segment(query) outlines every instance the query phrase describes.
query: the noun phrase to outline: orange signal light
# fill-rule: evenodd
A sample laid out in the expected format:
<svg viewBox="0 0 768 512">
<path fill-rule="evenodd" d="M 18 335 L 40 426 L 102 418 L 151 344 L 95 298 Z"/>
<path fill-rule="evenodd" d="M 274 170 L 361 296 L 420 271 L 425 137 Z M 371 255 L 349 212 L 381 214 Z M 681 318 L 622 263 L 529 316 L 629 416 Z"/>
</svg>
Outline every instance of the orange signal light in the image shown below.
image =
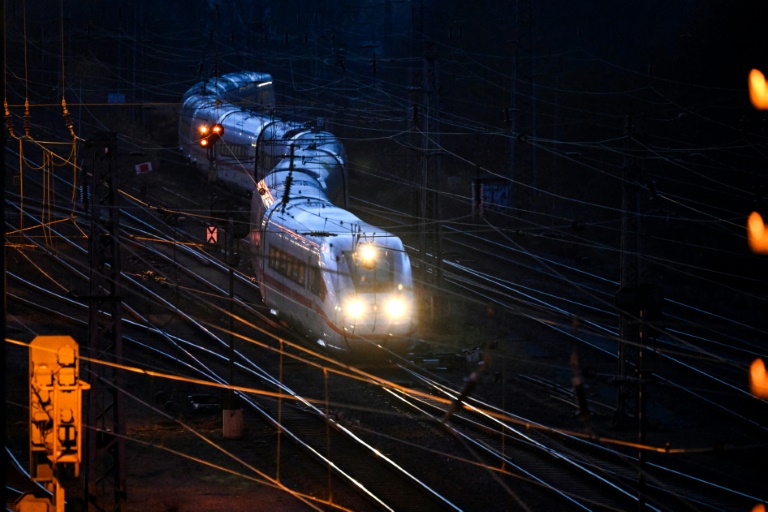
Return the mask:
<svg viewBox="0 0 768 512">
<path fill-rule="evenodd" d="M 204 124 L 199 126 L 198 131 L 201 137 L 199 140 L 199 144 L 203 147 L 207 147 L 209 143 L 208 139 L 209 133 L 209 126 Z"/>
<path fill-rule="evenodd" d="M 756 69 L 752 69 L 749 75 L 749 86 L 750 100 L 755 108 L 761 110 L 768 110 L 768 86 L 765 77 L 762 72 Z"/>
<path fill-rule="evenodd" d="M 751 250 L 756 253 L 764 254 L 768 253 L 768 231 L 766 228 L 762 218 L 758 212 L 752 212 L 749 217 L 747 222 L 748 234 L 748 240 Z"/>
<path fill-rule="evenodd" d="M 214 144 L 219 140 L 224 133 L 224 127 L 218 123 L 210 126 L 206 124 L 201 124 L 197 130 L 200 132 L 200 137 L 199 141 L 201 146 L 205 148 Z"/>
<path fill-rule="evenodd" d="M 222 125 L 218 123 L 210 126 L 204 124 L 200 126 L 198 130 L 201 136 L 199 142 L 202 147 L 207 147 L 217 142 L 223 134 L 224 130 Z"/>
<path fill-rule="evenodd" d="M 753 395 L 759 398 L 768 399 L 768 374 L 764 363 L 762 359 L 758 358 L 752 362 L 750 369 L 750 388 Z"/>
</svg>

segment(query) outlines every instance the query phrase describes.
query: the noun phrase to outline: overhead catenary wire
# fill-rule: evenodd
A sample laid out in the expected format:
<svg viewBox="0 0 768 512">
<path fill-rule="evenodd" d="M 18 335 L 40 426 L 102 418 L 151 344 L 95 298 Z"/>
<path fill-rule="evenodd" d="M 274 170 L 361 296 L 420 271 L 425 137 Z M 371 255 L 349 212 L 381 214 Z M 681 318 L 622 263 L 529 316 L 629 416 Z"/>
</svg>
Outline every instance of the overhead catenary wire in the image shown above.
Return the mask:
<svg viewBox="0 0 768 512">
<path fill-rule="evenodd" d="M 677 220 L 682 220 L 683 217 L 691 217 L 684 222 L 696 220 L 700 210 L 713 224 L 722 223 L 730 229 L 738 227 L 738 212 L 724 209 L 713 212 L 711 206 L 721 207 L 721 205 L 706 205 L 694 202 L 689 202 L 689 199 L 683 198 L 669 191 L 663 191 L 663 199 L 671 199 L 670 204 L 674 205 L 677 212 L 688 214 L 678 216 Z M 711 272 L 702 267 L 694 266 L 692 262 L 688 261 L 684 258 L 673 258 L 666 262 L 670 271 L 679 272 L 682 274 L 687 273 L 692 280 L 703 286 L 709 284 L 711 275 L 703 272 Z M 570 141 L 566 138 L 562 139 L 542 137 L 538 139 L 530 139 L 533 144 L 537 144 L 537 150 L 547 146 L 565 150 L 578 147 L 585 150 L 585 145 L 578 146 L 578 141 Z M 649 152 L 658 152 L 657 158 L 668 163 L 674 164 L 674 161 L 670 159 L 670 148 L 661 148 L 649 145 Z M 316 91 L 333 91 L 333 88 L 337 88 L 339 93 L 346 93 L 344 89 L 337 87 L 344 84 L 338 81 L 331 84 L 327 89 L 321 84 L 312 84 Z M 611 141 L 608 139 L 600 139 L 604 147 L 598 149 L 605 152 L 604 154 L 620 157 L 622 153 L 617 153 L 610 146 Z M 300 74 L 291 74 L 291 77 L 297 80 L 296 84 L 299 89 L 303 85 L 310 85 L 309 79 L 312 78 L 307 75 L 303 76 Z M 380 140 L 390 140 L 390 132 L 386 130 L 373 128 L 368 132 L 372 135 L 378 135 Z M 581 54 L 580 58 L 587 58 L 596 63 L 601 62 L 609 65 L 615 67 L 616 63 L 607 61 L 596 55 L 587 55 L 586 52 Z M 591 90 L 589 91 L 576 91 L 583 95 L 606 96 L 613 94 L 613 92 L 605 90 Z M 355 110 L 355 115 L 359 115 L 361 120 L 373 120 L 372 113 L 376 110 L 372 108 L 371 111 L 361 110 Z M 159 91 L 165 85 L 173 85 L 169 76 L 167 80 L 162 80 L 163 76 L 156 74 L 153 78 L 161 78 L 157 83 L 163 84 L 154 90 Z M 615 91 L 616 96 L 631 93 L 638 98 L 638 93 L 643 92 L 643 89 L 635 90 L 626 89 L 621 91 Z M 377 167 L 370 167 L 365 170 L 367 176 L 374 178 L 381 173 Z M 276 61 L 281 58 L 290 56 L 287 49 L 284 53 L 281 48 L 275 49 L 271 49 L 277 53 L 283 53 L 275 56 Z M 704 146 L 700 146 L 691 150 L 703 149 L 707 150 L 708 155 L 711 156 L 713 151 L 722 151 L 726 148 L 709 148 Z M 711 251 L 712 254 L 718 254 L 719 248 L 700 246 L 699 250 L 707 252 Z M 470 122 L 462 126 L 467 129 L 467 133 L 477 132 L 475 127 Z M 175 50 L 170 46 L 164 47 L 170 50 L 168 55 L 172 55 L 178 49 L 179 55 L 183 54 L 180 44 Z M 372 107 L 384 106 L 385 103 L 374 103 L 375 97 L 371 95 L 372 102 L 368 104 Z M 743 270 L 738 268 L 729 269 L 729 274 L 737 275 Z M 173 94 L 174 87 L 166 87 L 162 93 Z M 383 77 L 383 61 L 379 63 L 379 78 Z M 236 57 L 237 53 L 228 54 L 223 51 L 224 58 Z M 746 191 L 734 187 L 733 192 L 738 196 L 738 194 Z M 143 87 L 153 87 L 152 83 L 145 83 L 143 84 L 135 84 Z M 681 83 L 674 85 L 689 86 L 698 86 L 698 84 Z M 381 87 L 392 85 L 380 80 L 379 82 Z M 364 82 L 361 75 L 356 85 L 362 85 Z M 99 30 L 106 36 L 113 37 L 101 28 Z M 472 158 L 468 158 L 467 164 L 477 162 Z M 756 285 L 761 282 L 757 276 L 754 278 Z M 563 88 L 557 92 L 573 92 Z M 535 228 L 545 228 L 544 224 L 539 224 Z M 591 243 L 590 238 L 584 238 L 585 243 Z M 471 79 L 471 75 L 467 75 L 464 79 Z M 560 198 L 553 197 L 559 204 Z M 592 161 L 592 163 L 599 161 L 599 157 Z M 599 243 L 595 242 L 594 247 L 599 247 Z M 301 97 L 297 97 L 297 102 L 301 102 Z M 40 103 L 34 102 L 35 108 Z M 490 133 L 490 130 L 487 132 L 482 131 L 478 133 Z M 590 205 L 586 203 L 582 203 L 585 207 Z M 723 91 L 729 94 L 734 91 Z M 563 155 L 555 155 L 561 159 Z M 704 191 L 710 191 L 713 189 L 709 188 Z M 396 98 L 394 94 L 389 97 Z M 560 153 L 558 150 L 552 154 Z M 350 73 L 355 73 L 353 68 Z M 727 126 L 727 128 L 733 128 L 733 126 Z M 707 206 L 707 208 L 702 209 L 703 206 Z M 135 45 L 139 41 L 134 41 Z M 715 182 L 714 186 L 718 186 Z M 613 246 L 613 250 L 617 249 Z M 456 77 L 460 79 L 463 77 Z M 675 243 L 682 243 L 678 241 Z"/>
</svg>

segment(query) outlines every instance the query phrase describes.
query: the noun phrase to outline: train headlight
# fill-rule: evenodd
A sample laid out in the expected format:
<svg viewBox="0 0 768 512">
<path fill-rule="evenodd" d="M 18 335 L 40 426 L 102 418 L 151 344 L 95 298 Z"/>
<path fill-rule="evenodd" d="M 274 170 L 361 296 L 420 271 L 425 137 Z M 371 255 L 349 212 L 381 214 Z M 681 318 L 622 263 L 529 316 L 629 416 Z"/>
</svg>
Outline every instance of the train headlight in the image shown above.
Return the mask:
<svg viewBox="0 0 768 512">
<path fill-rule="evenodd" d="M 385 310 L 389 318 L 393 320 L 400 320 L 404 318 L 407 314 L 408 310 L 408 304 L 407 300 L 402 297 L 393 297 L 386 302 L 385 306 Z"/>
<path fill-rule="evenodd" d="M 373 244 L 367 243 L 359 245 L 357 253 L 360 260 L 361 265 L 366 268 L 374 268 L 377 256 L 377 249 Z"/>
<path fill-rule="evenodd" d="M 347 318 L 351 320 L 358 320 L 363 318 L 366 310 L 366 306 L 364 302 L 358 298 L 350 298 L 345 304 L 344 311 Z"/>
</svg>

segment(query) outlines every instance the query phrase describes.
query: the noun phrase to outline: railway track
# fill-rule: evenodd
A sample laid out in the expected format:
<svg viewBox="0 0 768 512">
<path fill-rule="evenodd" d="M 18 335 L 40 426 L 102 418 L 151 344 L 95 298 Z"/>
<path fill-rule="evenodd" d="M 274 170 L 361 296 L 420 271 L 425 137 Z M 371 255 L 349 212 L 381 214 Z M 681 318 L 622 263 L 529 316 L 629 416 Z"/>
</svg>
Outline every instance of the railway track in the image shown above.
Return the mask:
<svg viewBox="0 0 768 512">
<path fill-rule="evenodd" d="M 242 403 L 259 412 L 262 420 L 272 424 L 284 437 L 291 440 L 333 470 L 336 479 L 347 482 L 360 495 L 366 496 L 376 507 L 385 510 L 419 510 L 439 508 L 456 509 L 452 504 L 414 477 L 402 471 L 397 465 L 338 426 L 329 430 L 328 425 L 333 423 L 318 409 L 308 416 L 304 411 L 286 415 L 280 424 L 267 410 L 246 395 L 241 393 Z M 167 243 L 159 251 L 135 240 L 151 238 L 155 242 L 162 242 L 156 234 L 134 230 L 123 238 L 123 245 L 132 246 L 131 255 L 139 262 L 153 262 L 150 272 L 125 273 L 125 287 L 134 289 L 129 293 L 144 297 L 154 305 L 161 305 L 182 317 L 199 331 L 205 333 L 224 349 L 225 341 L 210 329 L 185 312 L 181 311 L 155 291 L 151 283 L 163 282 L 160 287 L 167 292 L 189 296 L 199 296 L 202 291 L 198 288 L 191 292 L 189 285 L 177 290 L 178 281 L 166 279 L 168 273 L 160 270 L 169 260 Z M 194 261 L 210 272 L 226 275 L 227 268 L 201 253 L 179 251 L 174 245 L 174 275 L 180 265 L 189 279 L 209 289 L 204 302 L 224 313 L 228 309 L 213 304 L 211 296 L 228 297 L 215 283 L 210 275 L 204 276 L 194 271 Z M 14 282 L 33 290 L 32 295 L 45 295 L 49 300 L 64 301 L 79 311 L 69 314 L 59 313 L 74 322 L 87 306 L 35 285 L 19 276 L 11 275 Z M 273 377 L 254 365 L 253 361 L 238 353 L 242 360 L 239 364 L 241 372 L 250 372 L 261 385 L 265 383 L 287 394 L 293 394 Z M 180 351 L 189 353 L 190 347 L 179 347 L 179 342 L 154 328 L 150 319 L 141 315 L 138 310 L 127 306 L 128 310 L 138 317 L 138 323 L 129 322 L 129 327 L 142 329 L 142 334 L 135 338 L 144 337 L 151 332 L 175 344 Z M 268 324 L 274 330 L 277 326 L 241 298 L 237 298 L 238 315 L 252 314 L 252 320 Z M 333 442 L 333 446 L 346 446 L 337 450 L 336 460 L 329 460 L 314 446 L 318 441 Z M 204 377 L 225 385 L 220 372 L 204 365 L 194 369 Z M 238 296 L 254 292 L 250 280 L 240 279 L 241 287 Z M 57 308 L 40 306 L 36 302 L 18 298 L 30 307 L 53 312 Z M 71 271 L 80 272 L 79 278 L 84 279 L 88 276 L 76 269 L 63 258 L 55 258 Z M 69 240 L 64 233 L 52 229 L 51 234 L 61 240 Z M 74 253 L 82 253 L 84 248 L 74 243 L 69 245 Z M 343 467 L 350 464 L 359 476 L 349 475 Z M 138 256 L 139 248 L 148 251 L 150 255 Z M 192 356 L 197 365 L 201 365 L 200 356 Z M 376 493 L 367 489 L 366 485 L 375 485 Z M 30 222 L 39 221 L 26 212 Z M 294 434 L 293 428 L 300 429 L 301 435 Z M 207 351 L 196 346 L 198 353 Z M 208 352 L 208 357 L 215 356 L 215 352 Z M 242 333 L 243 326 L 238 326 Z"/>
<path fill-rule="evenodd" d="M 494 412 L 475 419 L 465 408 L 451 416 L 450 428 L 433 420 L 445 414 L 448 402 L 460 394 L 460 388 L 438 386 L 421 374 L 408 373 L 408 379 L 450 398 L 430 400 L 417 393 L 376 383 L 365 397 L 410 429 L 424 429 L 420 438 L 443 441 L 433 466 L 438 467 L 446 454 L 463 459 L 465 443 L 473 446 L 472 454 L 483 453 L 471 464 L 489 468 L 486 487 L 501 497 L 501 509 L 522 507 L 541 499 L 562 509 L 619 510 L 636 507 L 636 462 L 631 455 L 604 451 L 577 438 L 564 441 L 562 435 L 517 433 L 514 425 L 537 422 L 519 417 L 513 418 L 485 403 L 475 405 L 478 410 Z M 151 334 L 169 346 L 169 352 L 151 354 L 174 372 L 182 367 L 218 384 L 225 384 L 227 338 L 235 321 L 240 341 L 261 339 L 262 348 L 278 348 L 273 336 L 287 336 L 258 305 L 257 291 L 248 277 L 188 242 L 197 238 L 157 217 L 157 208 L 144 209 L 133 207 L 127 213 L 131 230 L 122 238 L 133 260 L 125 272 L 139 306 L 132 308 L 137 335 L 127 334 L 149 354 L 152 343 L 137 342 Z M 298 383 L 307 373 L 292 367 L 295 385 L 276 377 L 278 368 L 262 369 L 252 351 L 238 351 L 238 371 L 254 389 L 265 387 L 291 396 L 297 403 L 306 400 L 304 407 L 280 407 L 271 399 L 242 397 L 253 403 L 249 412 L 309 453 L 318 471 L 333 473 L 333 481 L 327 485 L 324 506 L 360 503 L 361 495 L 368 505 L 387 510 L 473 509 L 478 500 L 460 486 L 461 479 L 441 471 L 434 476 L 424 471 L 424 460 L 414 465 L 397 441 L 387 444 L 397 456 L 383 458 L 384 451 L 374 447 L 371 440 L 386 432 L 385 421 L 351 425 L 318 406 L 318 378 L 304 390 Z M 29 236 L 22 241 L 51 259 L 36 268 L 49 270 L 48 264 L 62 266 L 58 273 L 68 274 L 68 283 L 52 284 L 52 278 L 34 285 L 18 273 L 8 276 L 28 293 L 11 297 L 25 305 L 61 315 L 75 325 L 85 303 L 76 299 L 77 283 L 87 275 L 83 256 L 82 236 L 87 219 L 78 219 L 79 226 L 63 223 L 68 231 L 49 230 L 58 242 L 56 251 Z M 655 509 L 674 510 L 678 507 L 729 510 L 711 496 L 718 493 L 741 509 L 760 497 L 755 493 L 716 488 L 705 480 L 691 487 L 695 477 L 682 470 L 652 463 L 665 480 L 685 482 L 661 486 Z M 548 387 L 548 393 L 570 410 L 574 404 L 566 388 L 538 378 L 521 379 L 534 388 Z M 357 405 L 343 384 L 329 391 L 346 409 L 364 408 L 366 400 Z M 28 211 L 33 203 L 27 202 L 27 211 L 17 213 L 28 217 L 29 224 L 42 223 Z M 195 322 L 201 308 L 214 315 L 205 322 Z M 55 306 L 40 305 L 42 296 L 48 296 Z M 278 356 L 273 351 L 265 360 L 273 366 Z M 598 353 L 607 354 L 606 345 L 594 344 Z M 169 321 L 180 335 L 162 328 Z M 509 492 L 523 482 L 528 490 Z M 210 367 L 199 362 L 203 357 L 211 359 Z M 68 254 L 59 246 L 71 243 Z M 366 441 L 359 432 L 374 435 Z M 392 461 L 378 466 L 384 458 Z M 382 394 L 392 397 L 391 403 Z"/>
<path fill-rule="evenodd" d="M 645 349 L 652 366 L 644 368 L 644 389 L 649 422 L 643 427 L 634 413 L 638 398 L 629 395 L 629 407 L 619 416 L 617 406 L 617 366 L 618 318 L 612 303 L 619 282 L 577 268 L 571 263 L 539 257 L 507 237 L 481 236 L 465 226 L 454 228 L 446 222 L 443 251 L 451 255 L 443 261 L 442 276 L 456 296 L 510 313 L 515 319 L 539 326 L 537 334 L 530 337 L 528 357 L 549 361 L 557 358 L 553 350 L 560 350 L 561 369 L 548 372 L 547 376 L 531 375 L 515 377 L 540 390 L 536 395 L 544 403 L 553 401 L 568 407 L 575 418 L 582 407 L 573 388 L 569 356 L 577 351 L 585 367 L 582 379 L 589 386 L 591 417 L 603 437 L 616 437 L 629 443 L 656 445 L 661 449 L 651 454 L 625 449 L 624 471 L 634 476 L 620 478 L 643 500 L 642 507 L 656 507 L 661 510 L 739 510 L 765 499 L 758 469 L 760 455 L 752 456 L 750 446 L 765 455 L 765 445 L 761 442 L 768 422 L 766 403 L 752 398 L 744 382 L 752 359 L 766 356 L 757 339 L 764 337 L 765 327 L 757 306 L 762 299 L 754 297 L 755 321 L 730 319 L 672 297 L 664 298 L 664 322 Z M 733 448 L 732 457 L 743 457 L 744 465 L 722 467 L 720 457 Z M 637 367 L 629 365 L 628 384 L 635 391 L 640 381 L 635 375 Z M 675 456 L 664 453 L 664 446 L 679 450 Z M 504 369 L 514 364 L 501 360 Z M 385 218 L 382 207 L 376 213 Z M 388 220 L 396 224 L 397 214 Z M 636 436 L 645 431 L 645 440 Z M 475 264 L 483 260 L 485 269 Z M 500 354 L 486 347 L 490 354 Z"/>
</svg>

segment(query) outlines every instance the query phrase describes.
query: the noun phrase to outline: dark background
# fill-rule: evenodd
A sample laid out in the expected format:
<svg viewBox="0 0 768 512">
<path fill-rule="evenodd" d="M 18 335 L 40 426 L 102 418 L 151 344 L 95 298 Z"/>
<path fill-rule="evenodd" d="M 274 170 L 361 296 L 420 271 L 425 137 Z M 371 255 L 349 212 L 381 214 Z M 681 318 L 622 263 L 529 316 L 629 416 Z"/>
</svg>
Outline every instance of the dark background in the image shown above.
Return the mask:
<svg viewBox="0 0 768 512">
<path fill-rule="evenodd" d="M 475 180 L 510 189 L 506 204 L 486 212 L 488 221 L 525 241 L 524 234 L 548 234 L 547 253 L 584 263 L 584 269 L 618 282 L 621 264 L 622 198 L 632 193 L 637 207 L 637 258 L 642 264 L 642 281 L 664 286 L 666 296 L 748 325 L 758 347 L 765 347 L 768 261 L 750 252 L 746 242 L 746 218 L 753 209 L 766 214 L 766 115 L 749 105 L 746 76 L 753 67 L 768 72 L 767 5 L 763 2 L 695 1 L 558 1 L 356 0 L 198 1 L 183 0 L 83 1 L 5 0 L 6 116 L 17 135 L 27 133 L 36 143 L 12 141 L 8 149 L 23 147 L 32 162 L 42 146 L 60 152 L 71 140 L 61 102 L 65 99 L 75 134 L 84 139 L 104 130 L 117 131 L 124 154 L 138 161 L 151 160 L 157 173 L 178 162 L 176 115 L 182 94 L 197 81 L 244 69 L 269 73 L 274 77 L 278 116 L 314 122 L 342 139 L 348 151 L 353 206 L 370 215 L 392 210 L 387 226 L 412 244 L 419 238 L 420 195 L 425 186 L 441 195 L 442 210 L 437 220 L 463 222 L 473 218 L 472 186 Z M 439 161 L 440 174 L 425 182 L 421 169 Z M 15 192 L 14 172 L 5 175 L 6 190 Z"/>
<path fill-rule="evenodd" d="M 354 195 L 416 214 L 423 161 L 439 147 L 440 179 L 427 185 L 443 193 L 445 212 L 469 212 L 472 179 L 512 184 L 508 207 L 496 222 L 519 229 L 563 229 L 588 226 L 586 240 L 618 247 L 622 180 L 629 180 L 640 192 L 644 249 L 651 258 L 656 250 L 673 251 L 673 260 L 692 258 L 702 278 L 748 283 L 764 273 L 762 259 L 751 256 L 744 242 L 744 219 L 751 210 L 763 208 L 765 115 L 753 109 L 747 99 L 746 78 L 751 67 L 767 67 L 763 25 L 766 9 L 761 2 L 583 2 L 357 1 L 353 2 L 307 1 L 26 2 L 6 1 L 7 102 L 16 132 L 23 133 L 25 100 L 29 100 L 31 136 L 56 143 L 67 139 L 61 107 L 62 97 L 67 103 L 76 134 L 85 139 L 100 130 L 116 130 L 129 150 L 145 152 L 161 160 L 176 147 L 175 109 L 183 92 L 198 80 L 246 68 L 274 75 L 279 115 L 314 121 L 343 139 L 349 152 Z"/>
</svg>

